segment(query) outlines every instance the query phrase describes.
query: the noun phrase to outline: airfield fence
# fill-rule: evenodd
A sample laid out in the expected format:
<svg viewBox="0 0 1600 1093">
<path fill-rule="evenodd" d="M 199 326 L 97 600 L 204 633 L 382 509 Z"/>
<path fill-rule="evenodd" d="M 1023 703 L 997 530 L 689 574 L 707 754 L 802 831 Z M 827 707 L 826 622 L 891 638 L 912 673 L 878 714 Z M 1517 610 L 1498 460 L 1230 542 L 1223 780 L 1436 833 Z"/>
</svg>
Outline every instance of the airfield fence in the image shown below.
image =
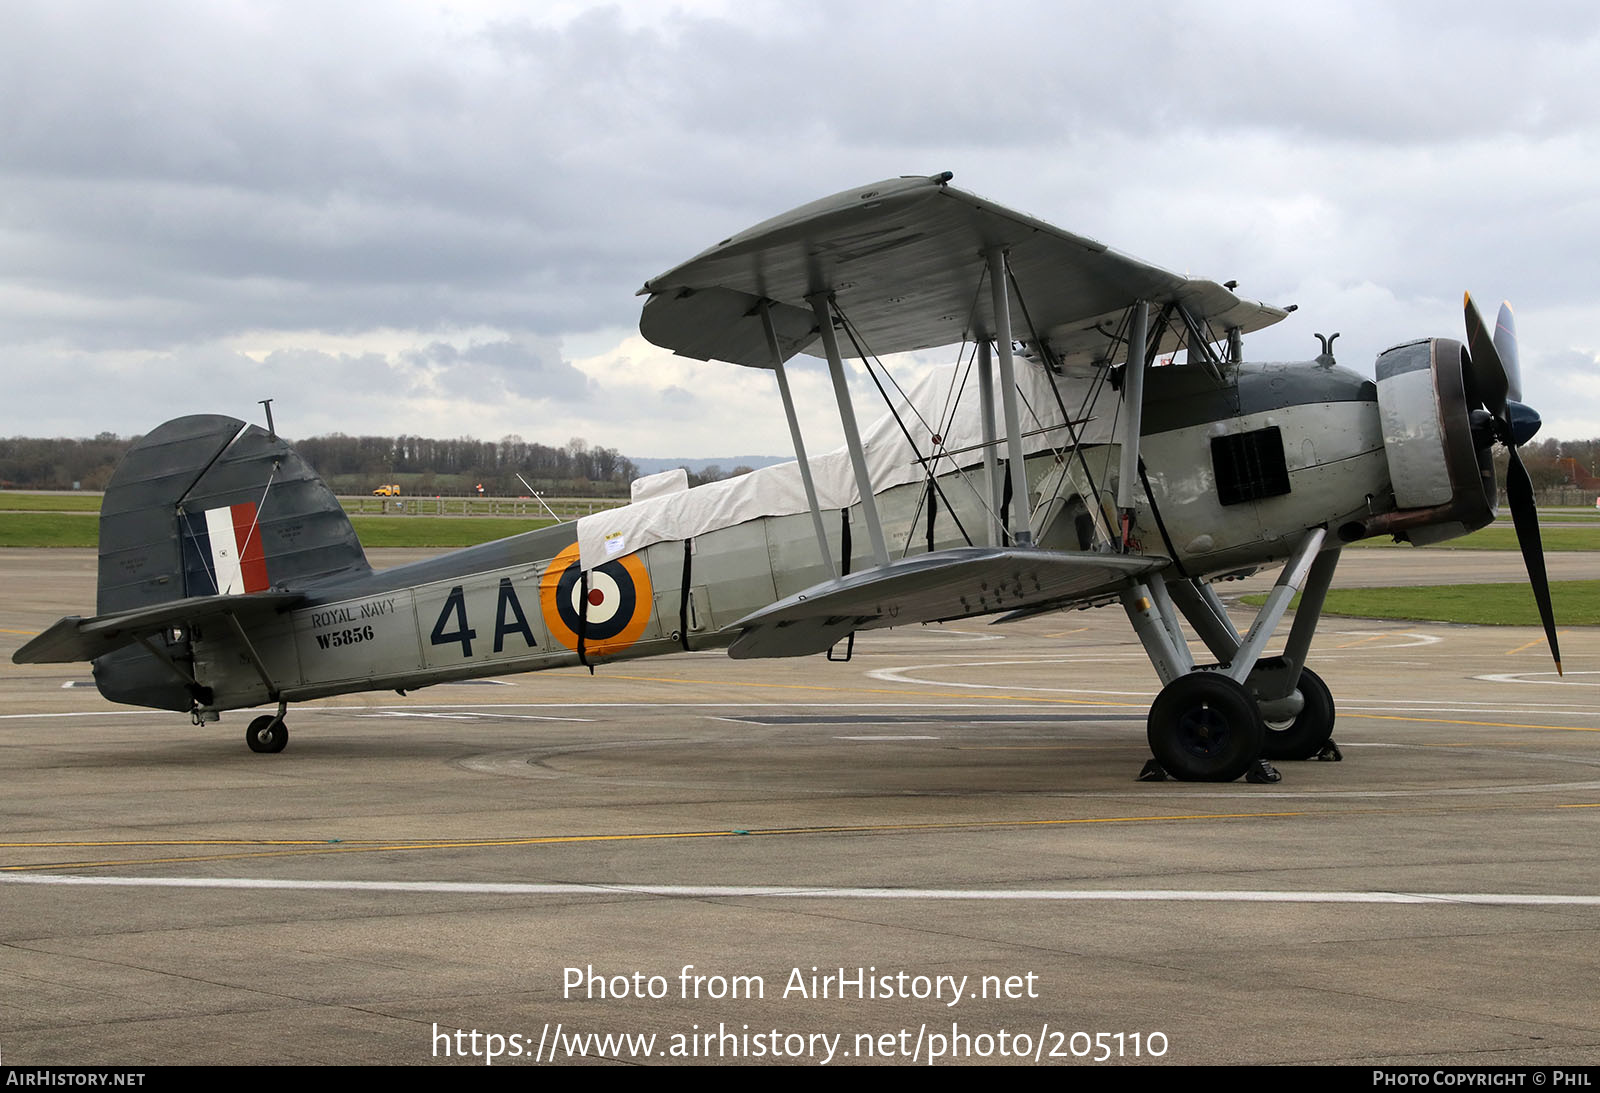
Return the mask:
<svg viewBox="0 0 1600 1093">
<path fill-rule="evenodd" d="M 545 504 L 563 521 L 626 505 L 624 499 L 584 498 L 543 498 L 543 504 L 532 498 L 421 496 L 380 497 L 362 496 L 344 496 L 339 499 L 347 512 L 353 515 L 432 516 L 456 516 L 549 517 Z"/>
<path fill-rule="evenodd" d="M 1600 509 L 1600 501 L 1595 490 L 1571 485 L 1563 485 L 1536 490 L 1536 503 L 1539 508 L 1554 507 L 1575 507 Z M 1501 500 L 1504 504 L 1503 494 Z"/>
</svg>

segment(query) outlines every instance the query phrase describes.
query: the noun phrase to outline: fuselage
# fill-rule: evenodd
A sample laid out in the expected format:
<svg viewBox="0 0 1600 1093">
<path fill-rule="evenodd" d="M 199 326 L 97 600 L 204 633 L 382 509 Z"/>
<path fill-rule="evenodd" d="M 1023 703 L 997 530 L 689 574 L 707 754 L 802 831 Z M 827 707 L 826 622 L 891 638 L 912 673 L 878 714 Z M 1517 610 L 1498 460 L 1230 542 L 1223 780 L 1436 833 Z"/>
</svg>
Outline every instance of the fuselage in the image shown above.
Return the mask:
<svg viewBox="0 0 1600 1093">
<path fill-rule="evenodd" d="M 809 511 L 768 516 L 702 532 L 689 541 L 660 541 L 581 572 L 575 524 L 560 525 L 367 576 L 308 586 L 305 605 L 258 626 L 249 636 L 255 653 L 287 702 L 388 687 L 409 689 L 451 680 L 726 646 L 738 633 L 731 624 L 764 606 L 827 581 L 834 574 L 821 555 Z M 1318 364 L 1244 364 L 1221 383 L 1197 367 L 1157 367 L 1148 374 L 1142 435 L 1149 490 L 1140 489 L 1134 535 L 1137 551 L 1173 558 L 1192 577 L 1267 565 L 1284 557 L 1310 526 L 1333 526 L 1392 506 L 1374 384 L 1353 372 Z M 1063 430 L 1054 444 L 1026 460 L 1035 543 L 1056 550 L 1109 549 L 1104 533 L 1117 487 L 1118 443 L 1096 443 L 1069 455 Z M 981 452 L 944 462 L 934 490 L 925 479 L 885 488 L 875 497 L 893 556 L 989 542 L 992 505 L 986 505 Z M 214 710 L 254 706 L 270 700 L 262 673 L 228 630 L 215 626 L 192 634 L 196 677 L 212 691 Z M 837 568 L 856 573 L 873 565 L 858 504 L 823 512 L 828 548 Z"/>
</svg>

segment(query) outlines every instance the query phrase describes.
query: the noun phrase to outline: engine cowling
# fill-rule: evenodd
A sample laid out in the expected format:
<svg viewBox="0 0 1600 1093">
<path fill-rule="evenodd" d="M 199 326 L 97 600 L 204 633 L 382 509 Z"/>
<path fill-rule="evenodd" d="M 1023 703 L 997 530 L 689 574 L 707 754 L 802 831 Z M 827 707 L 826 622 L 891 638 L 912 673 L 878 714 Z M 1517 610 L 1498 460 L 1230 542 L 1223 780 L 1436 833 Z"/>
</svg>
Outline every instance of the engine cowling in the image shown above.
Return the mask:
<svg viewBox="0 0 1600 1093">
<path fill-rule="evenodd" d="M 1377 395 L 1385 449 L 1396 509 L 1345 525 L 1339 533 L 1346 541 L 1390 533 L 1421 546 L 1465 535 L 1495 520 L 1497 497 L 1491 448 L 1493 437 L 1487 412 L 1474 408 L 1480 402 L 1469 389 L 1470 369 L 1463 343 L 1447 338 L 1428 338 L 1392 347 L 1380 354 L 1376 361 Z"/>
</svg>

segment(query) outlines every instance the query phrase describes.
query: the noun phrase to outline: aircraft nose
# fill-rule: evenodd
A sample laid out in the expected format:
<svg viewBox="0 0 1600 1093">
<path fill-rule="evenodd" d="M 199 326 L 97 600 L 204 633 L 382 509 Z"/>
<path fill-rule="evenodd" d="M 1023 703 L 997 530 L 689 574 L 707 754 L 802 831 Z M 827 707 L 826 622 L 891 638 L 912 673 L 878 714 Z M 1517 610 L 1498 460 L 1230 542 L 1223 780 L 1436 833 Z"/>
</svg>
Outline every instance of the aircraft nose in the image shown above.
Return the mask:
<svg viewBox="0 0 1600 1093">
<path fill-rule="evenodd" d="M 1532 407 L 1516 401 L 1507 399 L 1507 414 L 1509 421 L 1513 444 L 1517 446 L 1524 445 L 1537 434 L 1542 424 L 1540 416 Z"/>
</svg>

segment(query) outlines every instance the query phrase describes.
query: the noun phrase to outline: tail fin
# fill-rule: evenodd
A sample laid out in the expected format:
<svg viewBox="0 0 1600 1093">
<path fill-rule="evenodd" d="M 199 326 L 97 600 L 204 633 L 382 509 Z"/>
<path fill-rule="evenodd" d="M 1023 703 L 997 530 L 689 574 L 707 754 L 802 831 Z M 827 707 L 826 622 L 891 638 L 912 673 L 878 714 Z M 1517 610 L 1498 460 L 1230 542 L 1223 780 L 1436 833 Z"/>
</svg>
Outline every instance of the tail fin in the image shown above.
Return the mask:
<svg viewBox="0 0 1600 1093">
<path fill-rule="evenodd" d="M 360 576 L 371 572 L 365 554 L 337 498 L 297 453 L 279 437 L 229 416 L 190 416 L 168 422 L 141 439 L 122 460 L 105 492 L 100 518 L 97 614 L 104 615 L 187 598 L 301 587 L 334 575 Z M 128 647 L 95 659 L 95 678 L 107 699 L 169 709 L 190 709 L 195 697 L 192 686 L 143 648 Z M 166 634 L 167 652 L 177 664 L 192 663 L 187 635 L 179 630 Z"/>
</svg>

